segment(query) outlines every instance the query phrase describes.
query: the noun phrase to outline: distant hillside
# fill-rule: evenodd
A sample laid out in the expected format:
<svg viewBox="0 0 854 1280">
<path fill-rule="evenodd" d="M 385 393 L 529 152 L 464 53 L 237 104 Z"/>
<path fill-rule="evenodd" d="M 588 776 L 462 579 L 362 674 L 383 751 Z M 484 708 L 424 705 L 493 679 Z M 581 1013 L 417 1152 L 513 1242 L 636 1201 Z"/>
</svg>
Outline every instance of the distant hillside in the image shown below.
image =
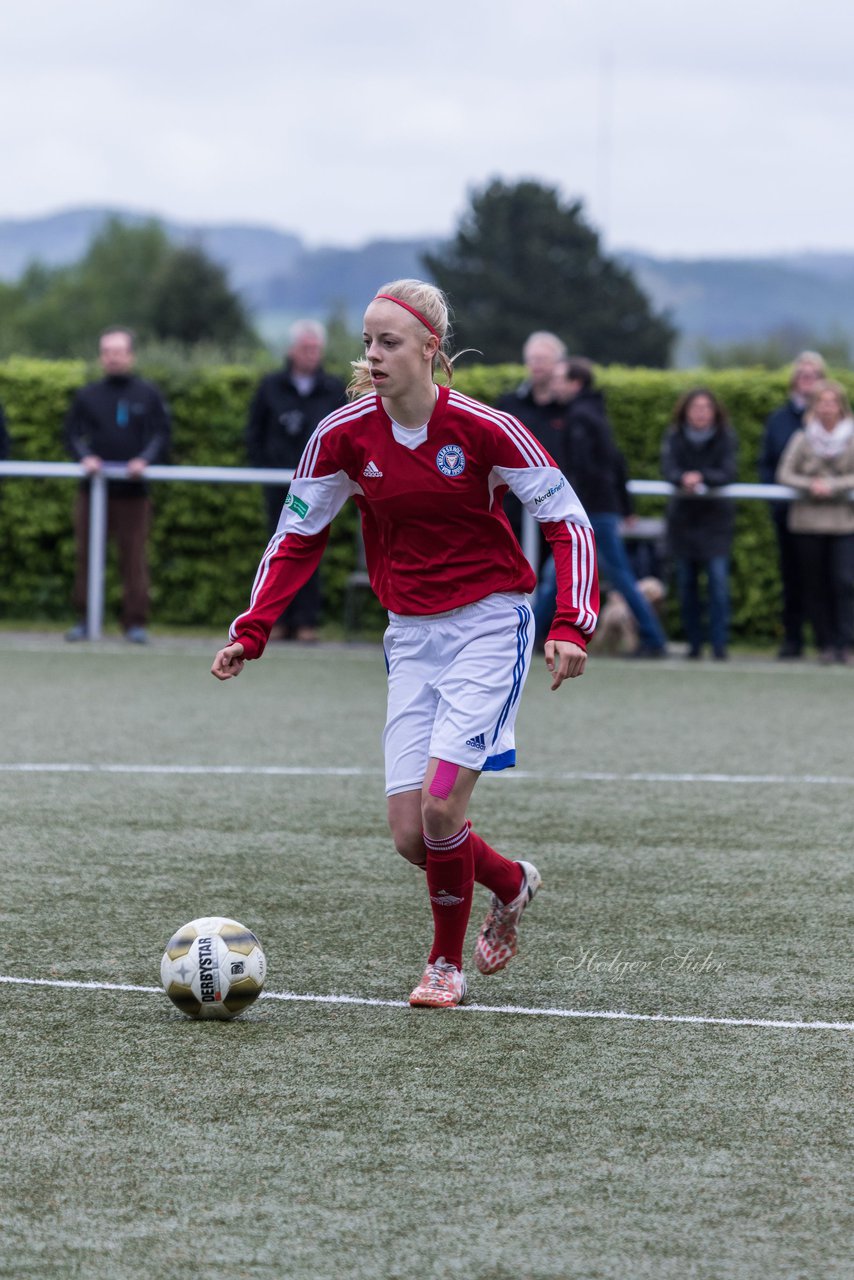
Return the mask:
<svg viewBox="0 0 854 1280">
<path fill-rule="evenodd" d="M 695 357 L 701 340 L 716 344 L 756 338 L 787 328 L 810 331 L 818 339 L 854 339 L 854 254 L 806 254 L 764 259 L 665 260 L 635 253 L 620 255 L 658 307 L 670 310 L 680 331 L 681 364 Z"/>
<path fill-rule="evenodd" d="M 180 223 L 136 211 L 97 207 L 76 209 L 36 218 L 0 220 L 0 279 L 10 281 L 17 279 L 29 263 L 36 260 L 50 266 L 68 265 L 83 256 L 89 244 L 111 216 L 131 224 L 140 224 L 154 217 L 174 241 L 199 243 L 211 256 L 228 268 L 232 283 L 242 291 L 264 283 L 270 276 L 291 271 L 296 261 L 305 251 L 299 236 L 267 227 L 248 224 L 215 224 L 202 226 Z"/>
<path fill-rule="evenodd" d="M 785 328 L 808 331 L 817 339 L 854 341 L 854 254 L 808 252 L 781 257 L 679 260 L 627 252 L 617 255 L 632 270 L 657 310 L 668 309 L 680 333 L 675 360 L 683 365 L 695 362 L 702 342 L 719 344 L 758 339 Z M 269 340 L 279 341 L 287 324 L 300 314 L 326 318 L 333 310 L 344 312 L 352 325 L 358 324 L 366 298 L 380 282 L 402 276 L 423 275 L 422 255 L 440 245 L 441 239 L 377 240 L 355 249 L 328 247 L 309 249 L 298 235 L 252 224 L 215 224 L 199 226 L 159 219 L 174 240 L 197 242 L 228 271 Z M 15 280 L 32 259 L 59 266 L 77 260 L 110 215 L 135 223 L 152 216 L 119 209 L 83 208 L 30 219 L 0 220 L 0 279 Z"/>
</svg>

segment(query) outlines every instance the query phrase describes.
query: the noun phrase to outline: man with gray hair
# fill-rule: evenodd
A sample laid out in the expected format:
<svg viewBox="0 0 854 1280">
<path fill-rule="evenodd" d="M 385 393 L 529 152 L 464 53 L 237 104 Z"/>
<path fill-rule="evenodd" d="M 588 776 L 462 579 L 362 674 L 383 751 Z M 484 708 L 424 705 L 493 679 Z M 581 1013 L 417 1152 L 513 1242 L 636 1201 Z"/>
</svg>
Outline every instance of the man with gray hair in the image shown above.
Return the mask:
<svg viewBox="0 0 854 1280">
<path fill-rule="evenodd" d="M 543 445 L 552 457 L 556 457 L 562 440 L 563 406 L 556 401 L 553 390 L 555 372 L 558 366 L 567 356 L 566 346 L 558 336 L 548 331 L 534 331 L 526 339 L 522 352 L 527 376 L 514 390 L 499 397 L 496 407 L 521 421 Z M 505 511 L 516 536 L 521 540 L 522 510 L 518 499 L 511 492 L 505 498 Z M 541 558 L 547 551 L 545 541 L 541 538 Z"/>
<path fill-rule="evenodd" d="M 325 326 L 314 320 L 302 319 L 291 326 L 283 369 L 263 378 L 252 401 L 246 432 L 247 453 L 253 466 L 263 468 L 296 469 L 311 434 L 323 418 L 346 403 L 346 390 L 343 382 L 323 369 L 326 340 Z M 319 573 L 315 572 L 288 607 L 274 630 L 276 637 L 307 642 L 316 640 L 320 611 Z M 275 532 L 288 491 L 287 486 L 271 485 L 263 488 L 269 536 Z"/>
<path fill-rule="evenodd" d="M 560 443 L 563 420 L 563 406 L 557 403 L 553 390 L 555 372 L 559 364 L 567 359 L 566 346 L 557 335 L 546 331 L 536 331 L 529 335 L 523 347 L 523 355 L 527 376 L 515 390 L 499 397 L 498 408 L 513 415 L 527 426 L 553 457 Z"/>
</svg>

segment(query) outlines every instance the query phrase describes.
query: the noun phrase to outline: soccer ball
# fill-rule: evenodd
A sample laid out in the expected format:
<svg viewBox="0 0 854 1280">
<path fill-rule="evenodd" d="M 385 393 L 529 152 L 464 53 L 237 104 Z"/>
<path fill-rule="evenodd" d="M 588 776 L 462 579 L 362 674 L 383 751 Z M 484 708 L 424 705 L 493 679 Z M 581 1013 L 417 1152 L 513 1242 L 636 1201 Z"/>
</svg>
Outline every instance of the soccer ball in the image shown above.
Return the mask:
<svg viewBox="0 0 854 1280">
<path fill-rule="evenodd" d="M 235 920 L 221 917 L 206 917 L 193 920 L 181 927 L 170 940 L 161 960 L 161 980 L 167 995 L 184 1014 L 193 1019 L 230 1019 L 236 1017 L 258 997 L 262 990 L 266 975 L 266 959 L 258 939 L 253 932 Z"/>
</svg>

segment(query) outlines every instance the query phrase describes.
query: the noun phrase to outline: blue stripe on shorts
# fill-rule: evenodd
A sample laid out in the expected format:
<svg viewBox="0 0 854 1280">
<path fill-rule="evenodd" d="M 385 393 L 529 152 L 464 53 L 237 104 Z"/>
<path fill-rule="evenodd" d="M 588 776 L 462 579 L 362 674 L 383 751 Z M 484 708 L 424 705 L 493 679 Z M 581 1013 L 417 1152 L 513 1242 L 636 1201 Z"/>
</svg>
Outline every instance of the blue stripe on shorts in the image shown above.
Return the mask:
<svg viewBox="0 0 854 1280">
<path fill-rule="evenodd" d="M 501 771 L 507 768 L 515 767 L 516 761 L 516 752 L 514 748 L 491 756 L 486 759 L 481 767 L 481 772 L 494 771 Z"/>
<path fill-rule="evenodd" d="M 499 715 L 490 744 L 494 746 L 505 723 L 512 707 L 518 698 L 521 690 L 525 670 L 528 634 L 532 611 L 526 606 L 515 606 L 519 621 L 517 626 L 516 641 L 517 655 L 513 670 L 513 677 L 511 689 Z M 492 769 L 508 766 L 492 764 Z M 503 758 L 500 756 L 490 757 L 496 760 Z"/>
</svg>

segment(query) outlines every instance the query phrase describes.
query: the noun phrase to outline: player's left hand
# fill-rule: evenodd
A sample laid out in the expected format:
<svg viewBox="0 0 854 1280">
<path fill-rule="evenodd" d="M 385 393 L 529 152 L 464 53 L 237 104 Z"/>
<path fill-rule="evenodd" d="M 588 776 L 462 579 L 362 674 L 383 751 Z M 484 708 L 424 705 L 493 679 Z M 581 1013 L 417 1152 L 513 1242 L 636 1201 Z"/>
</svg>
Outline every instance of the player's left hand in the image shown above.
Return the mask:
<svg viewBox="0 0 854 1280">
<path fill-rule="evenodd" d="M 239 676 L 245 664 L 244 653 L 244 647 L 241 642 L 237 641 L 231 643 L 219 651 L 216 655 L 211 668 L 211 672 L 217 679 L 224 681 Z"/>
<path fill-rule="evenodd" d="M 586 651 L 576 644 L 568 641 L 546 641 L 544 648 L 546 666 L 553 677 L 551 687 L 552 691 L 558 689 L 565 679 L 574 678 L 583 674 L 586 664 L 587 656 Z"/>
</svg>

